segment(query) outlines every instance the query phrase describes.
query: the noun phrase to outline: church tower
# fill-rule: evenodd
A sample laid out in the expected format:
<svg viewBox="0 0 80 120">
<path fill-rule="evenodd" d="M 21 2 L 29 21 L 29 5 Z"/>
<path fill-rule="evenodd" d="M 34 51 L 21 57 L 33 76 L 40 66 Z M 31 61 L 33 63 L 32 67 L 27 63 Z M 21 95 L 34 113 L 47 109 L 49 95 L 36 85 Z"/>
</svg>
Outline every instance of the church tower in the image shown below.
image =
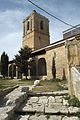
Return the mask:
<svg viewBox="0 0 80 120">
<path fill-rule="evenodd" d="M 24 18 L 23 25 L 23 47 L 27 45 L 29 47 L 33 49 L 31 50 L 36 50 L 44 47 L 50 44 L 49 29 L 49 20 L 45 17 L 39 14 L 34 10 L 25 20 Z"/>
</svg>

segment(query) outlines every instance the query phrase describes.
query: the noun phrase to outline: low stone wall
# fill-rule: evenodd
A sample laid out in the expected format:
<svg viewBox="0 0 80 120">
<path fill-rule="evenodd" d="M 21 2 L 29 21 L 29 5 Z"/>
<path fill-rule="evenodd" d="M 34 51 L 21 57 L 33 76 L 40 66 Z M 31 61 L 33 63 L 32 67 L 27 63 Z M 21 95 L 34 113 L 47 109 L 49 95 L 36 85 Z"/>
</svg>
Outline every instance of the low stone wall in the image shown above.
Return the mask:
<svg viewBox="0 0 80 120">
<path fill-rule="evenodd" d="M 3 90 L 0 90 L 0 97 L 3 96 L 7 94 L 16 88 L 20 87 L 17 85 L 16 86 L 7 88 Z"/>
<path fill-rule="evenodd" d="M 71 70 L 71 75 L 72 83 L 73 93 L 80 101 L 80 74 L 76 68 L 74 67 L 72 67 Z"/>
<path fill-rule="evenodd" d="M 29 89 L 28 87 L 23 87 L 21 86 L 17 88 L 12 91 L 4 97 L 5 104 L 3 101 L 2 105 L 0 105 L 1 106 L 0 109 L 0 120 L 11 120 L 14 114 L 14 113 L 25 99 L 26 99 L 27 95 L 27 93 Z"/>
</svg>

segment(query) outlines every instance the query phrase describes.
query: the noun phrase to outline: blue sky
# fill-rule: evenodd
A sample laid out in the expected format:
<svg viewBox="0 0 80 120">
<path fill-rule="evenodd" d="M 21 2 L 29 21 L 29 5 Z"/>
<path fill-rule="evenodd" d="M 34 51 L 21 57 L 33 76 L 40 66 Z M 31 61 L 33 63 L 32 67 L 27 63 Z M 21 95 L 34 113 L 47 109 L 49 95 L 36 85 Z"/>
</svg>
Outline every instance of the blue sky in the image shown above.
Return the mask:
<svg viewBox="0 0 80 120">
<path fill-rule="evenodd" d="M 22 23 L 24 18 L 30 14 L 34 9 L 39 13 L 45 16 L 49 19 L 50 23 L 49 27 L 50 33 L 50 39 L 51 43 L 52 43 L 59 40 L 63 38 L 62 31 L 66 30 L 66 29 L 70 28 L 69 26 L 65 25 L 57 20 L 49 16 L 45 13 L 40 10 L 34 6 L 26 0 L 0 0 L 0 56 L 4 50 L 9 56 L 10 60 L 14 58 L 14 55 L 16 55 L 21 47 L 22 47 L 22 39 L 23 25 Z M 31 0 L 34 2 L 38 5 L 40 6 L 52 14 L 68 23 L 74 25 L 80 24 L 80 0 Z"/>
</svg>

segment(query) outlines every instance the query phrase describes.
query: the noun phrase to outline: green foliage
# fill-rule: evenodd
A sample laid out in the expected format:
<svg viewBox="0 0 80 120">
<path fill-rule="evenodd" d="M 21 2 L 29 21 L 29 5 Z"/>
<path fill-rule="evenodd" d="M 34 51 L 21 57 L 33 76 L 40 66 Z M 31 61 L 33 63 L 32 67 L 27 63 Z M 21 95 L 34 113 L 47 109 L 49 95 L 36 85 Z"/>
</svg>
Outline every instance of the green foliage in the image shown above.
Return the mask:
<svg viewBox="0 0 80 120">
<path fill-rule="evenodd" d="M 55 61 L 54 57 L 53 56 L 52 67 L 52 72 L 53 78 L 56 78 L 56 72 Z"/>
<path fill-rule="evenodd" d="M 1 71 L 1 59 L 0 61 L 0 73 Z"/>
<path fill-rule="evenodd" d="M 80 102 L 77 97 L 73 96 L 75 97 L 69 99 L 68 102 L 70 106 L 76 107 L 80 107 Z"/>
<path fill-rule="evenodd" d="M 66 100 L 70 100 L 70 96 L 68 95 L 63 98 Z"/>
<path fill-rule="evenodd" d="M 1 73 L 3 76 L 4 77 L 8 75 L 8 64 L 9 58 L 7 54 L 6 55 L 4 51 L 1 56 Z"/>
<path fill-rule="evenodd" d="M 57 78 L 53 79 L 49 79 L 51 80 L 46 79 L 44 80 L 40 80 L 43 82 L 61 82 L 63 80 L 59 79 L 55 79 Z"/>
<path fill-rule="evenodd" d="M 64 90 L 69 90 L 67 89 L 69 88 L 58 85 L 58 89 L 59 91 Z"/>
<path fill-rule="evenodd" d="M 25 48 L 21 48 L 21 51 L 20 49 L 19 54 L 15 55 L 15 60 L 16 66 L 20 69 L 18 70 L 22 73 L 20 74 L 24 73 L 26 77 L 27 80 L 28 70 L 28 66 L 29 62 L 28 61 L 31 55 L 31 49 L 27 47 L 29 46 L 27 46 L 23 47 Z"/>
<path fill-rule="evenodd" d="M 51 79 L 50 81 L 55 82 L 61 82 L 63 80 L 56 78 L 55 79 Z"/>
</svg>

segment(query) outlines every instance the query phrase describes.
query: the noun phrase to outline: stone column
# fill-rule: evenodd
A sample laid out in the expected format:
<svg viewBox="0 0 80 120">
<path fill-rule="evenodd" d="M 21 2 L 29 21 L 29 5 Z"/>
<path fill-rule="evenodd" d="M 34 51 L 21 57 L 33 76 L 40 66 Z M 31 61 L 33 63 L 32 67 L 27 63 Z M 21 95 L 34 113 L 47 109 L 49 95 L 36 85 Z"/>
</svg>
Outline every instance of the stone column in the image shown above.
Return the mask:
<svg viewBox="0 0 80 120">
<path fill-rule="evenodd" d="M 12 64 L 12 79 L 13 77 L 13 62 Z"/>
<path fill-rule="evenodd" d="M 67 63 L 67 75 L 68 85 L 69 93 L 72 97 L 74 95 L 73 86 L 72 78 L 71 73 L 71 67 L 77 67 L 75 66 L 79 65 L 78 52 L 78 45 L 77 47 L 78 44 L 77 40 L 74 40 L 70 41 L 66 41 L 65 47 L 66 47 Z"/>
<path fill-rule="evenodd" d="M 25 36 L 25 22 L 23 22 L 23 36 Z M 26 27 L 27 27 L 27 26 L 26 25 Z"/>
<path fill-rule="evenodd" d="M 16 77 L 18 80 L 18 67 L 16 65 Z"/>
<path fill-rule="evenodd" d="M 36 78 L 38 78 L 39 77 L 38 72 L 38 59 L 36 62 Z"/>
<path fill-rule="evenodd" d="M 9 63 L 8 65 L 8 78 L 9 76 Z"/>
</svg>

